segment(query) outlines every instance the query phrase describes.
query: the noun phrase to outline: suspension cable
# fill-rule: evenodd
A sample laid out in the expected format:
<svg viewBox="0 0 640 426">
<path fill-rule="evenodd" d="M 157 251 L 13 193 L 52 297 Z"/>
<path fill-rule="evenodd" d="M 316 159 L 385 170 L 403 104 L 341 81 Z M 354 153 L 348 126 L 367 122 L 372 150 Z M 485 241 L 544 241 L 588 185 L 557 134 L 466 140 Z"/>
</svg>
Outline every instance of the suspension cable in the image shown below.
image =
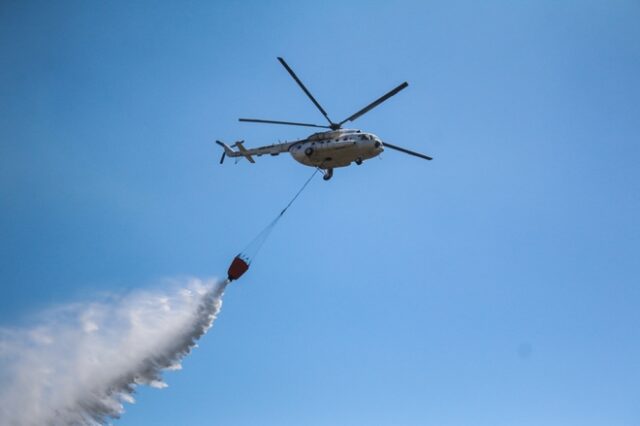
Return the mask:
<svg viewBox="0 0 640 426">
<path fill-rule="evenodd" d="M 266 241 L 271 232 L 285 213 L 306 188 L 321 168 L 318 166 L 281 212 L 247 245 L 240 255 L 249 263 L 256 257 L 262 246 Z"/>
</svg>

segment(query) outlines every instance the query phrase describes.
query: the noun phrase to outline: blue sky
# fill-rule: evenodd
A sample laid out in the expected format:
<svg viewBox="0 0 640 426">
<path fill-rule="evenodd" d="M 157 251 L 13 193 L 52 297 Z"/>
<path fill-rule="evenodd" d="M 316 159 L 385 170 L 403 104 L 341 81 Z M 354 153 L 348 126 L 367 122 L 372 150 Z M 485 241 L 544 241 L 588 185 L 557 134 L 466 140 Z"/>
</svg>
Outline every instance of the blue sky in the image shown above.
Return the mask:
<svg viewBox="0 0 640 426">
<path fill-rule="evenodd" d="M 285 156 L 218 166 L 220 151 L 213 141 L 245 139 L 248 147 L 306 136 L 307 129 L 238 123 L 241 116 L 322 123 L 322 117 L 275 59 L 283 55 L 334 120 L 340 120 L 407 79 L 410 87 L 353 124 L 390 142 L 435 156 L 429 163 L 391 151 L 362 165 L 337 170 L 332 182 L 314 181 L 280 224 L 245 277 L 227 291 L 221 316 L 179 373 L 167 374 L 168 390 L 143 389 L 117 425 L 231 424 L 384 425 L 638 425 L 639 357 L 640 149 L 638 143 L 640 108 L 640 5 L 634 1 L 598 2 L 273 2 L 106 2 L 3 2 L 0 10 L 0 323 L 17 325 L 51 304 L 149 286 L 169 275 L 223 276 L 230 260 L 280 210 L 312 171 Z"/>
</svg>

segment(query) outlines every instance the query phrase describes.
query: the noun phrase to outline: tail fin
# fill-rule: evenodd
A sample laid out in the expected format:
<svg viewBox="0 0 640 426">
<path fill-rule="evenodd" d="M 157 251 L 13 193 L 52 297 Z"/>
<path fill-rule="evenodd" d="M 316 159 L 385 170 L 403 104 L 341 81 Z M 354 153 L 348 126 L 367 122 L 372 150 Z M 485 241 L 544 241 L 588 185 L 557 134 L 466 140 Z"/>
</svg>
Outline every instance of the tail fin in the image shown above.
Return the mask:
<svg viewBox="0 0 640 426">
<path fill-rule="evenodd" d="M 237 145 L 240 142 L 237 142 L 231 146 L 230 146 L 219 140 L 214 141 L 222 147 L 224 151 L 220 160 L 220 164 L 223 164 L 224 160 L 227 155 L 230 157 L 238 157 L 243 155 L 238 152 L 233 150 L 232 147 Z M 242 142 L 241 140 L 240 143 Z"/>
<path fill-rule="evenodd" d="M 227 154 L 232 157 L 233 157 L 235 153 L 234 152 L 228 145 L 221 141 L 217 140 L 215 142 L 222 147 L 224 151 L 220 160 L 220 164 L 223 164 L 225 157 Z"/>
<path fill-rule="evenodd" d="M 255 163 L 254 159 L 251 156 L 243 145 L 244 141 L 242 140 L 236 142 L 231 146 L 228 145 L 221 141 L 217 140 L 216 139 L 216 143 L 224 149 L 220 162 L 221 165 L 223 163 L 226 156 L 233 157 L 240 157 L 244 156 L 250 163 Z M 238 147 L 238 151 L 235 151 L 231 148 Z"/>
</svg>

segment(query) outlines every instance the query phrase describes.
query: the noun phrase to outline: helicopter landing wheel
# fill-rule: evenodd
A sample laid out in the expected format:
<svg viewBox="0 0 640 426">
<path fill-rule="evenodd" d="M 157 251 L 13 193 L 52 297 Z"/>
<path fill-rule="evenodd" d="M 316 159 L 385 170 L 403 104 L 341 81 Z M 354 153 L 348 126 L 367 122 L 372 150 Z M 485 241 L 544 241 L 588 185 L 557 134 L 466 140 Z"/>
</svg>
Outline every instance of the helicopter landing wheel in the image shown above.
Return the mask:
<svg viewBox="0 0 640 426">
<path fill-rule="evenodd" d="M 330 169 L 327 169 L 323 177 L 323 180 L 327 181 L 331 179 L 333 175 L 333 168 L 328 168 Z"/>
<path fill-rule="evenodd" d="M 355 159 L 355 163 L 358 165 L 361 165 L 363 163 L 363 159 L 361 157 L 357 157 L 359 158 Z"/>
</svg>

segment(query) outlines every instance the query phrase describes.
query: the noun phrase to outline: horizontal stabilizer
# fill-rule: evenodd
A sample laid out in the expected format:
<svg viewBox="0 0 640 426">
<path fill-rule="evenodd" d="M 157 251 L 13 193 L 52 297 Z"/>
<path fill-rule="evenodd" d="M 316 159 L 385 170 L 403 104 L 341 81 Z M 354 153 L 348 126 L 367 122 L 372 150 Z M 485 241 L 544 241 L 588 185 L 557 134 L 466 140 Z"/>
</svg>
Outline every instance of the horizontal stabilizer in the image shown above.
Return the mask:
<svg viewBox="0 0 640 426">
<path fill-rule="evenodd" d="M 243 141 L 239 141 L 234 144 L 238 149 L 243 156 L 251 163 L 255 163 L 255 161 L 243 145 Z"/>
</svg>

